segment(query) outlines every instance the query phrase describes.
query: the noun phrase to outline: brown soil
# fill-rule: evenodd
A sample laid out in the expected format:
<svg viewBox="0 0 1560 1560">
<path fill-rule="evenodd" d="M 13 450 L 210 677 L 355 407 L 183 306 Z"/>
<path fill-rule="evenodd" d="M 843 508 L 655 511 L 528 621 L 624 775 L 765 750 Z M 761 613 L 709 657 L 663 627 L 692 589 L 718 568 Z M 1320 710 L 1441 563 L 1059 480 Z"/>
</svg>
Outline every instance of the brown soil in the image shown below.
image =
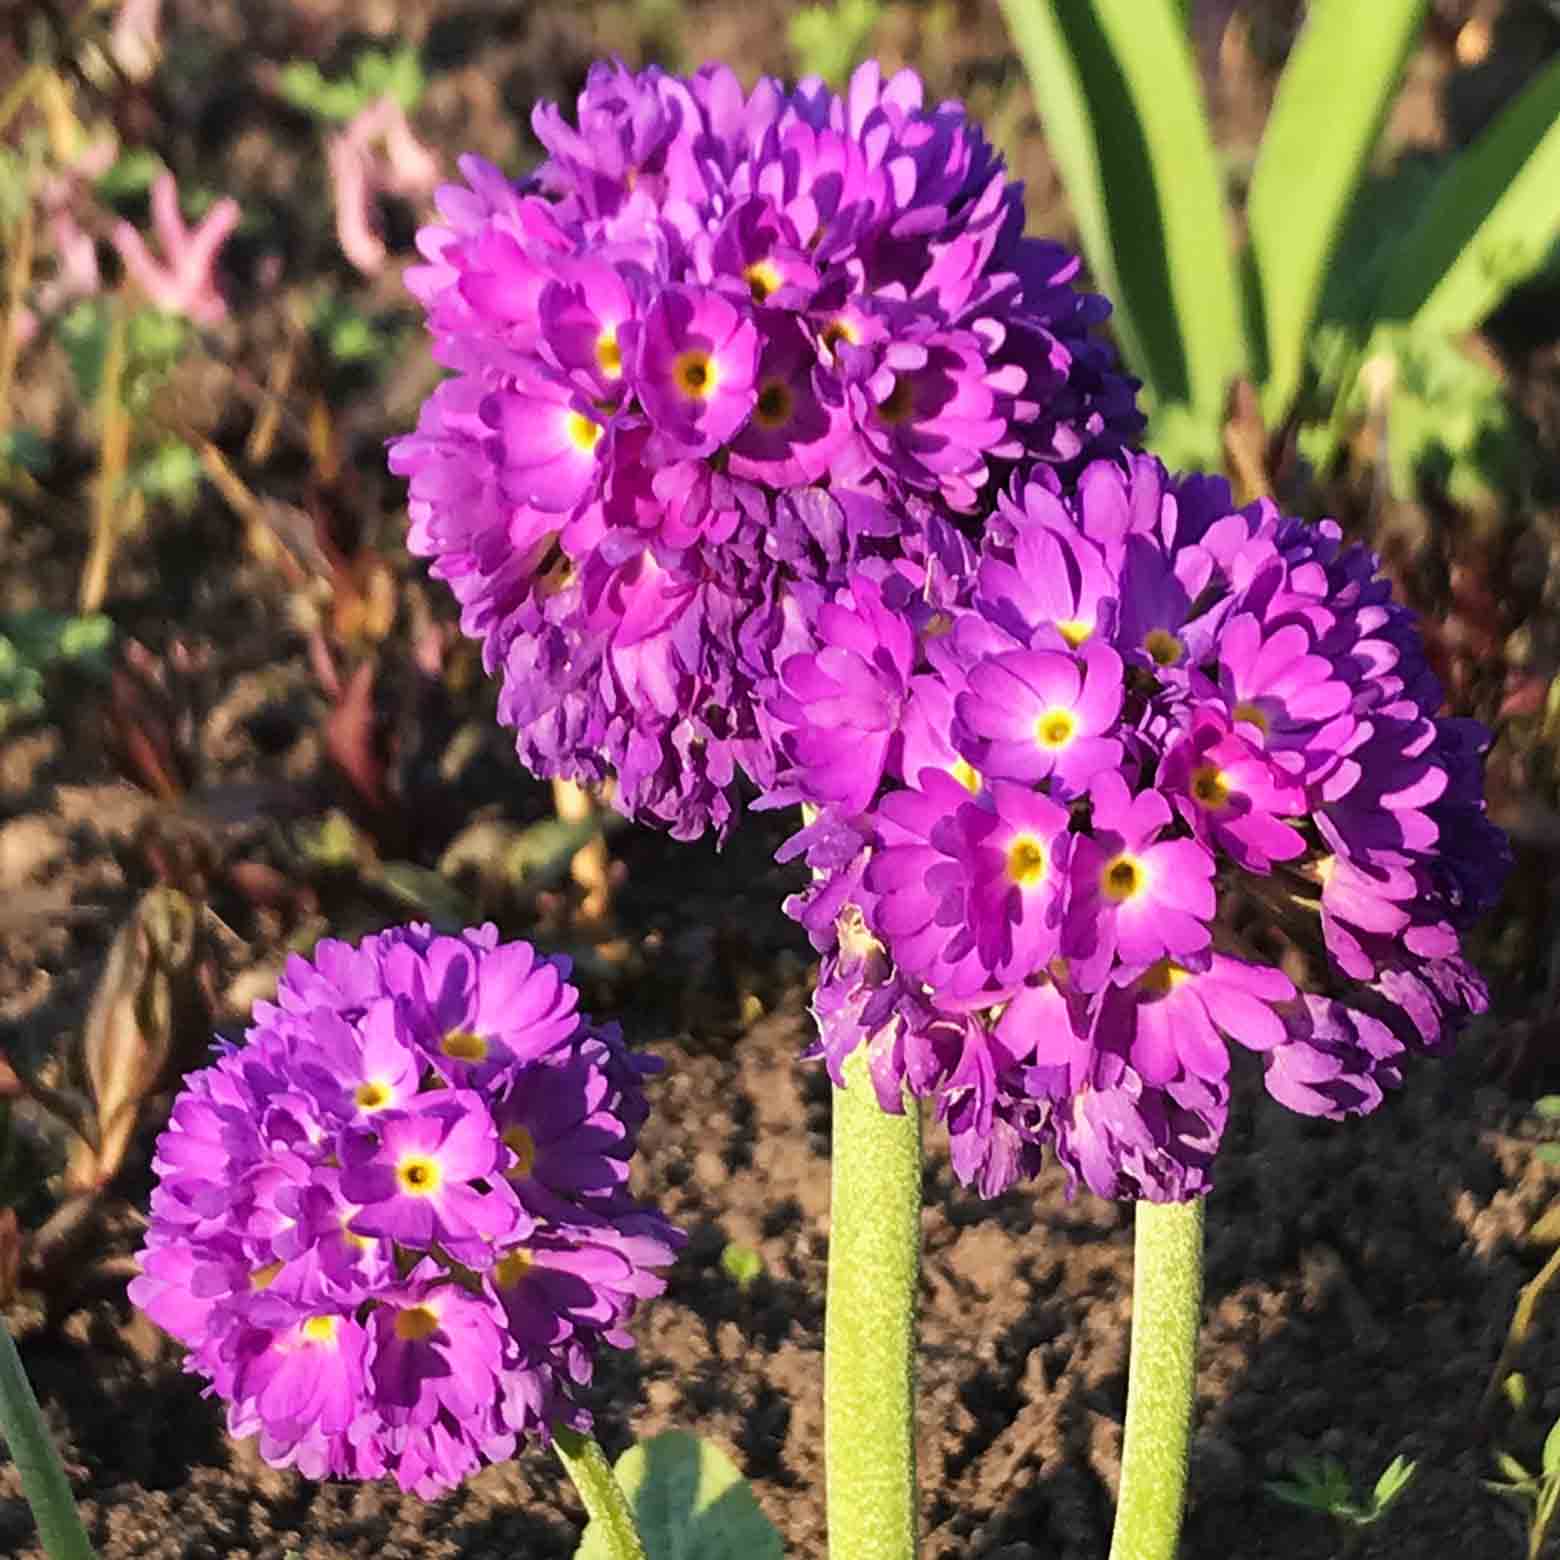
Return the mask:
<svg viewBox="0 0 1560 1560">
<path fill-rule="evenodd" d="M 1477 1409 L 1518 1290 L 1545 1260 L 1527 1236 L 1560 1184 L 1533 1152 L 1543 1132 L 1527 1105 L 1553 1078 L 1529 966 L 1546 954 L 1554 830 L 1528 853 L 1524 892 L 1485 942 L 1500 960 L 1499 1021 L 1470 1034 L 1455 1059 L 1413 1067 L 1406 1089 L 1370 1120 L 1335 1127 L 1288 1116 L 1243 1074 L 1208 1217 L 1208 1265 L 1186 1560 L 1325 1560 L 1344 1542 L 1329 1520 L 1278 1504 L 1263 1487 L 1307 1454 L 1334 1453 L 1365 1489 L 1397 1454 L 1419 1460 L 1417 1482 L 1355 1554 L 1515 1556 L 1525 1549 L 1518 1510 L 1482 1488 L 1497 1444 L 1529 1461 L 1560 1408 L 1560 1335 L 1542 1325 L 1521 1358 L 1534 1398 L 1526 1419 L 1481 1422 Z M 666 1060 L 645 1139 L 639 1186 L 691 1234 L 665 1295 L 640 1312 L 637 1353 L 604 1361 L 591 1399 L 608 1452 L 671 1425 L 714 1437 L 737 1459 L 797 1560 L 823 1555 L 820 1352 L 828 1226 L 829 1085 L 819 1069 L 794 1062 L 807 1037 L 807 946 L 777 909 L 794 878 L 771 864 L 782 826 L 758 819 L 722 853 L 626 829 L 612 838 L 621 878 L 609 929 L 575 925 L 569 892 L 462 889 L 511 934 L 579 952 L 588 1003 Z M 0 737 L 0 1046 L 35 1060 L 76 1034 L 111 940 L 158 867 L 143 830 L 197 827 L 217 861 L 254 870 L 210 873 L 217 1021 L 230 1034 L 274 975 L 287 939 L 323 926 L 347 936 L 405 913 L 362 873 L 306 857 L 289 827 L 345 799 L 319 733 L 325 708 L 280 575 L 245 550 L 232 515 L 208 488 L 190 519 L 158 518 L 124 550 L 108 610 L 166 672 L 184 642 L 192 668 L 172 702 L 187 713 L 192 787 L 171 807 L 130 784 L 105 741 L 102 690 L 68 686 L 47 716 Z M 933 1127 L 926 1170 L 920 1440 L 927 1558 L 1096 1560 L 1106 1553 L 1119 1464 L 1132 1279 L 1131 1210 L 1066 1192 L 1059 1170 L 991 1204 L 958 1188 Z M 524 119 L 536 95 L 570 96 L 599 52 L 787 71 L 781 1 L 472 6 L 328 0 L 264 7 L 186 2 L 165 7 L 201 73 L 131 103 L 132 120 L 182 175 L 232 191 L 265 222 L 234 246 L 228 359 L 260 381 L 285 324 L 267 256 L 285 254 L 287 286 L 329 277 L 366 307 L 397 305 L 395 277 L 364 287 L 332 256 L 312 129 L 260 92 L 258 71 L 299 54 L 330 61 L 394 22 L 425 49 L 433 79 L 417 123 L 448 152 L 475 147 L 514 166 L 532 153 Z M 144 1136 L 112 1215 L 65 1303 L 28 1293 L 8 1314 L 105 1560 L 557 1558 L 572 1554 L 582 1513 L 550 1457 L 536 1448 L 428 1505 L 381 1485 L 317 1484 L 266 1468 L 224 1436 L 220 1412 L 91 1259 L 127 1253 L 147 1189 Z M 510 827 L 547 816 L 547 791 L 521 775 L 480 685 L 431 697 L 414 668 L 417 613 L 448 614 L 396 547 L 398 492 L 380 473 L 380 441 L 409 423 L 429 373 L 415 342 L 383 386 L 333 391 L 366 539 L 391 556 L 402 613 L 381 655 L 377 715 L 393 742 L 394 817 L 372 819 L 386 852 L 429 869 L 473 817 Z M 23 380 L 19 414 L 54 434 L 76 462 L 35 496 L 0 508 L 0 607 L 70 608 L 84 551 L 92 449 L 60 363 L 46 358 Z M 1031 183 L 1031 215 L 1052 228 L 1066 220 L 990 0 L 887 5 L 879 43 L 994 119 Z M 1557 425 L 1552 316 L 1518 310 L 1501 345 L 1552 462 Z M 1272 75 L 1251 59 L 1219 107 L 1225 136 L 1237 145 L 1257 122 Z M 224 450 L 241 450 L 253 413 L 218 377 L 215 401 L 185 387 Z M 1442 44 L 1428 50 L 1401 134 L 1432 143 L 1449 123 L 1422 95 L 1448 74 Z M 39 1555 L 13 1467 L 0 1463 L 0 1554 Z M 307 486 L 284 436 L 282 456 L 250 479 L 267 495 L 296 499 Z M 758 1251 L 764 1273 L 744 1290 L 720 1266 L 731 1241 Z M 20 1211 L 35 1223 L 59 1197 L 57 1181 L 39 1181 Z M 59 1141 L 29 1116 L 21 1126 L 45 1168 Z M 1519 560 L 1540 519 L 1526 515 L 1499 555 Z M 1534 632 L 1556 644 L 1552 604 Z M 1444 32 L 1471 7 L 1439 6 Z"/>
</svg>

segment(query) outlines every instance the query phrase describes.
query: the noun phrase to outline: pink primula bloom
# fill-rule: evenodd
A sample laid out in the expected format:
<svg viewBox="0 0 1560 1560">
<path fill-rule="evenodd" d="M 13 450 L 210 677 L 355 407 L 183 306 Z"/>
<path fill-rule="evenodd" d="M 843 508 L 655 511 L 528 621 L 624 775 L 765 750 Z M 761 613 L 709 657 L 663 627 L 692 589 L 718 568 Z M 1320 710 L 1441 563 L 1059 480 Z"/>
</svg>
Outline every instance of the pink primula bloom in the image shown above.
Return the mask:
<svg viewBox="0 0 1560 1560">
<path fill-rule="evenodd" d="M 175 176 L 167 171 L 154 184 L 151 197 L 153 226 L 164 258 L 155 258 L 139 232 L 125 220 L 115 225 L 111 238 L 130 277 L 154 306 L 207 327 L 226 317 L 226 306 L 215 283 L 214 269 L 218 251 L 239 223 L 240 211 L 237 201 L 227 196 L 215 203 L 195 227 L 187 227 L 180 211 Z"/>
<path fill-rule="evenodd" d="M 1238 731 L 1220 709 L 1209 708 L 1197 711 L 1187 731 L 1167 752 L 1158 781 L 1198 840 L 1223 848 L 1240 865 L 1256 873 L 1270 873 L 1274 861 L 1292 860 L 1306 850 L 1302 836 L 1285 819 L 1306 812 L 1305 791 L 1251 739 L 1249 724 Z"/>
<path fill-rule="evenodd" d="M 437 155 L 417 139 L 399 103 L 387 94 L 362 110 L 340 134 L 329 137 L 327 159 L 334 193 L 337 238 L 343 252 L 356 268 L 372 277 L 382 269 L 387 251 L 379 234 L 374 204 L 380 193 L 412 198 L 431 194 L 441 177 Z"/>
<path fill-rule="evenodd" d="M 1061 947 L 1076 985 L 1086 993 L 1101 990 L 1117 957 L 1125 967 L 1141 971 L 1165 955 L 1176 958 L 1201 951 L 1211 939 L 1207 924 L 1216 910 L 1213 856 L 1196 840 L 1160 837 L 1172 823 L 1171 805 L 1162 793 L 1150 789 L 1134 795 L 1118 771 L 1099 774 L 1091 788 L 1092 835 L 1078 838 L 1072 854 L 1071 899 Z"/>
</svg>

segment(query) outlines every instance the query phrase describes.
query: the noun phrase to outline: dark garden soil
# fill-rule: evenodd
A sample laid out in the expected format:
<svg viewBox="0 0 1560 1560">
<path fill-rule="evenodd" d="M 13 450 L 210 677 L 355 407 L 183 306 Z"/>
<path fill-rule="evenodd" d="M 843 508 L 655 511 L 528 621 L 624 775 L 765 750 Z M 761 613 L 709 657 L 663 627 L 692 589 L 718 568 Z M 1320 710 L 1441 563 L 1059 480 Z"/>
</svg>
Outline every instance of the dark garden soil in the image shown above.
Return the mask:
<svg viewBox="0 0 1560 1560">
<path fill-rule="evenodd" d="M 490 881 L 481 861 L 552 805 L 490 721 L 491 697 L 455 650 L 426 670 L 447 606 L 399 547 L 402 494 L 382 472 L 381 441 L 410 423 L 432 374 L 413 336 L 380 381 L 325 380 L 345 470 L 322 486 L 293 422 L 250 485 L 281 504 L 338 503 L 395 579 L 396 625 L 378 653 L 373 719 L 389 754 L 388 799 L 371 817 L 343 780 L 300 625 L 299 589 L 245 544 L 234 514 L 208 485 L 188 518 L 158 515 L 122 549 L 107 607 L 121 638 L 142 645 L 140 699 L 116 725 L 103 687 L 85 682 L 54 687 L 48 712 L 0 735 L 0 1056 L 68 1054 L 116 933 L 172 857 L 206 893 L 213 1018 L 228 1035 L 272 984 L 287 946 L 323 929 L 348 937 L 426 907 L 442 859 L 457 906 L 578 959 L 587 1005 L 662 1058 L 638 1185 L 690 1233 L 665 1295 L 638 1313 L 636 1354 L 603 1361 L 591 1399 L 608 1452 L 672 1425 L 715 1438 L 738 1461 L 797 1560 L 822 1555 L 821 1343 L 827 1245 L 830 1091 L 822 1071 L 794 1060 L 807 1040 L 808 948 L 777 906 L 796 878 L 771 863 L 782 825 L 753 819 L 721 853 L 624 828 L 610 840 L 619 881 L 609 921 L 585 924 L 569 882 Z M 1530 1102 L 1560 1081 L 1560 1027 L 1542 1001 L 1557 839 L 1552 763 L 1517 731 L 1497 767 L 1501 816 L 1519 825 L 1522 867 L 1509 904 L 1485 941 L 1499 1011 L 1445 1061 L 1421 1063 L 1373 1119 L 1333 1126 L 1287 1115 L 1243 1072 L 1208 1216 L 1208 1264 L 1186 1560 L 1326 1560 L 1345 1540 L 1326 1518 L 1281 1505 L 1263 1487 L 1306 1455 L 1335 1454 L 1363 1488 L 1398 1454 L 1419 1460 L 1418 1479 L 1357 1555 L 1515 1557 L 1527 1546 L 1518 1509 L 1482 1487 L 1498 1446 L 1530 1462 L 1560 1405 L 1560 1296 L 1521 1356 L 1532 1398 L 1524 1418 L 1478 1411 L 1518 1290 L 1546 1260 L 1529 1232 L 1560 1189 Z M 256 414 L 241 381 L 261 382 L 288 329 L 283 291 L 328 280 L 367 309 L 406 308 L 395 271 L 365 285 L 333 249 L 316 130 L 265 90 L 269 71 L 300 55 L 331 65 L 392 27 L 423 48 L 432 83 L 415 120 L 446 155 L 473 147 L 518 168 L 536 151 L 524 123 L 537 96 L 572 96 L 597 54 L 787 71 L 781 0 L 467 5 L 359 0 L 170 0 L 166 76 L 118 107 L 122 125 L 193 182 L 234 193 L 257 220 L 231 246 L 221 368 L 180 378 L 181 413 L 238 461 Z M 88 1246 L 6 1312 L 105 1559 L 549 1559 L 572 1554 L 582 1512 L 549 1455 L 536 1449 L 428 1505 L 380 1485 L 318 1484 L 262 1466 L 180 1368 L 179 1350 L 126 1305 L 124 1272 L 147 1191 L 151 1118 Z M 925 1182 L 920 1448 L 928 1558 L 1099 1560 L 1106 1553 L 1119 1466 L 1130 1319 L 1132 1211 L 1083 1195 L 1069 1202 L 1059 1170 L 991 1204 L 959 1188 L 932 1126 Z M 1463 707 L 1494 714 L 1508 657 L 1544 680 L 1555 673 L 1560 358 L 1554 294 L 1530 293 L 1505 311 L 1488 344 L 1533 423 L 1535 477 L 1521 498 L 1475 520 L 1448 509 L 1415 511 L 1407 579 L 1463 670 Z M 0 496 L 0 609 L 71 610 L 86 543 L 94 443 L 60 360 L 24 361 L 15 416 L 51 433 L 66 457 L 38 491 Z M 1031 217 L 1055 231 L 1066 220 L 992 2 L 886 5 L 878 42 L 988 117 L 1030 181 Z M 1393 126 L 1400 144 L 1464 140 L 1557 39 L 1537 7 L 1515 4 L 1490 58 L 1453 78 L 1450 42 L 1475 6 L 1444 5 Z M 1270 65 L 1226 60 L 1218 99 L 1221 138 L 1237 159 L 1260 127 Z M 424 869 L 406 899 L 359 855 L 306 846 L 331 806 L 348 809 L 382 855 Z M 21 1107 L 17 1130 L 40 1175 L 18 1212 L 34 1225 L 59 1201 L 58 1132 Z M 13 1467 L 0 1463 L 0 1555 L 39 1555 Z M 156 798 L 126 732 L 168 730 L 179 780 Z M 731 1242 L 758 1252 L 764 1271 L 742 1288 L 720 1263 Z M 407 258 L 412 213 L 389 213 L 397 262 Z M 1296 7 L 1256 6 L 1277 37 Z M 1347 484 L 1332 501 L 1367 525 Z"/>
</svg>

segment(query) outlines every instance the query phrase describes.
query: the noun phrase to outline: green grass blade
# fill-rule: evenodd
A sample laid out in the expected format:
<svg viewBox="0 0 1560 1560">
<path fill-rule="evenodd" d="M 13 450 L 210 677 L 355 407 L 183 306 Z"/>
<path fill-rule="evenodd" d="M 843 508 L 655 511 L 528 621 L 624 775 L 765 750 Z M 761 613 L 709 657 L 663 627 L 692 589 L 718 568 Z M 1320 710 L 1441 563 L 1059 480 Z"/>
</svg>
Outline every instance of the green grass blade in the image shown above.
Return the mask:
<svg viewBox="0 0 1560 1560">
<path fill-rule="evenodd" d="M 1230 380 L 1245 369 L 1247 353 L 1231 250 L 1227 207 L 1189 44 L 1176 0 L 1003 0 L 1003 8 L 1073 206 L 1091 269 L 1118 309 L 1117 330 L 1131 368 L 1142 376 L 1157 403 L 1186 402 L 1217 418 Z"/>
<path fill-rule="evenodd" d="M 1283 73 L 1253 173 L 1246 214 L 1266 351 L 1264 406 L 1270 420 L 1284 413 L 1300 384 L 1307 338 L 1339 235 L 1426 10 L 1429 0 L 1313 0 L 1306 22 Z"/>
<path fill-rule="evenodd" d="M 1377 317 L 1443 335 L 1458 335 L 1482 323 L 1508 290 L 1542 264 L 1560 236 L 1560 59 L 1542 71 L 1471 146 L 1460 153 L 1438 181 L 1419 219 L 1396 248 L 1378 300 Z"/>
<path fill-rule="evenodd" d="M 1124 295 L 1118 278 L 1106 212 L 1104 183 L 1098 148 L 1082 76 L 1053 8 L 1036 0 L 1000 0 L 1010 34 L 1025 68 L 1035 103 L 1043 121 L 1049 151 L 1062 176 L 1083 249 L 1095 283 L 1113 302 L 1112 328 L 1133 371 L 1142 376 L 1156 398 L 1164 395 L 1134 318 L 1131 299 Z"/>
</svg>

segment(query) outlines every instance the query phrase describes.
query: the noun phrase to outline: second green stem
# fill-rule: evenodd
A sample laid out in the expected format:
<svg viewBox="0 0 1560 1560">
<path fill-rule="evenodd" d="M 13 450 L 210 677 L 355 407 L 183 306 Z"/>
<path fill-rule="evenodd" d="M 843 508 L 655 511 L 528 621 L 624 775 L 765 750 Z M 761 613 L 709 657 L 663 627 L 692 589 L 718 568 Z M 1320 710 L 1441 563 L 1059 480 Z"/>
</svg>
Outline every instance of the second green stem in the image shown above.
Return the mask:
<svg viewBox="0 0 1560 1560">
<path fill-rule="evenodd" d="M 918 1506 L 915 1469 L 915 1326 L 921 1227 L 921 1125 L 917 1101 L 908 1101 L 903 1116 L 881 1110 L 868 1076 L 864 1051 L 858 1048 L 845 1065 L 848 1088 L 834 1090 L 831 1222 L 825 1326 L 825 1450 L 829 1551 L 834 1560 L 912 1560 L 918 1549 Z"/>
<path fill-rule="evenodd" d="M 1133 1298 L 1126 1420 L 1121 1479 L 1110 1560 L 1175 1560 L 1185 1500 L 1202 1294 L 1203 1200 L 1186 1202 L 1157 1204 L 1144 1201 L 1136 1203 Z"/>
</svg>

